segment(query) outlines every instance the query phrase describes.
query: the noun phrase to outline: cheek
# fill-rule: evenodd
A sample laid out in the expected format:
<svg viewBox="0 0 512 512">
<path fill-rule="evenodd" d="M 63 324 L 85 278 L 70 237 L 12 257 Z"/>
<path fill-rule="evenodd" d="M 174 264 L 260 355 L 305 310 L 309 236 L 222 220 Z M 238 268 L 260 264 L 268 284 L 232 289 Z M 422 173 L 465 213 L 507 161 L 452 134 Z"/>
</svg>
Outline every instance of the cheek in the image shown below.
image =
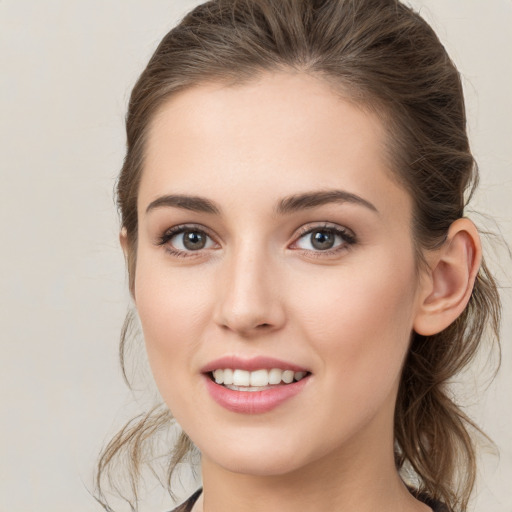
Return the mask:
<svg viewBox="0 0 512 512">
<path fill-rule="evenodd" d="M 416 287 L 416 279 L 412 260 L 398 265 L 392 255 L 388 258 L 375 259 L 372 265 L 362 265 L 357 268 L 348 265 L 339 269 L 338 275 L 326 275 L 324 280 L 320 275 L 311 275 L 303 285 L 308 294 L 295 290 L 297 316 L 301 316 L 304 335 L 315 346 L 328 379 L 328 386 L 339 387 L 340 383 L 351 390 L 350 399 L 355 404 L 364 398 L 366 404 L 369 394 L 376 393 L 382 396 L 390 392 L 399 377 L 403 360 L 407 351 L 412 330 Z"/>
<path fill-rule="evenodd" d="M 183 380 L 182 378 L 194 371 L 194 361 L 193 357 L 205 326 L 205 319 L 209 311 L 208 289 L 197 273 L 192 280 L 187 272 L 177 271 L 153 261 L 146 261 L 143 254 L 139 256 L 135 283 L 135 293 L 137 310 L 141 321 L 149 362 L 157 385 L 161 391 L 164 399 L 168 402 L 167 389 L 176 389 Z"/>
</svg>

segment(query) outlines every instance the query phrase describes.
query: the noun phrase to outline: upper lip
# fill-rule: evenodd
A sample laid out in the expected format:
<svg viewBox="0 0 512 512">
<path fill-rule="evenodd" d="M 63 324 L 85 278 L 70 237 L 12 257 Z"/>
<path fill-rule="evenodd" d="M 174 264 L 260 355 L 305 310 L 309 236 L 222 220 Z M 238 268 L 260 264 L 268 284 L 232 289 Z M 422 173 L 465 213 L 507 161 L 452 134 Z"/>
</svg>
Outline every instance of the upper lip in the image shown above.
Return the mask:
<svg viewBox="0 0 512 512">
<path fill-rule="evenodd" d="M 201 370 L 202 373 L 207 373 L 219 369 L 239 369 L 249 371 L 253 371 L 263 369 L 268 369 L 277 368 L 283 370 L 292 370 L 295 372 L 308 372 L 309 370 L 299 365 L 274 358 L 265 356 L 259 356 L 248 358 L 243 358 L 233 355 L 228 355 L 212 361 L 205 365 Z"/>
</svg>

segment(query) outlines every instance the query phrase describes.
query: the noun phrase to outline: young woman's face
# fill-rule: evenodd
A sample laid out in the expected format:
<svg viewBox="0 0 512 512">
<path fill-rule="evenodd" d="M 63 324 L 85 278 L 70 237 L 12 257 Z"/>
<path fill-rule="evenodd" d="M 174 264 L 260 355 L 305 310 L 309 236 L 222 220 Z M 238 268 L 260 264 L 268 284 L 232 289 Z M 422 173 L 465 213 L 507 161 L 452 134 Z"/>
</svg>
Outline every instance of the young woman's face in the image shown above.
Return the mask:
<svg viewBox="0 0 512 512">
<path fill-rule="evenodd" d="M 139 227 L 134 295 L 144 332 L 150 364 L 160 392 L 176 418 L 211 465 L 238 472 L 263 475 L 283 474 L 325 459 L 393 457 L 393 411 L 402 366 L 419 301 L 411 228 L 411 199 L 392 177 L 385 158 L 385 130 L 378 118 L 337 97 L 322 81 L 304 74 L 267 74 L 247 85 L 232 87 L 209 83 L 177 93 L 158 113 L 150 130 L 138 201 Z"/>
</svg>

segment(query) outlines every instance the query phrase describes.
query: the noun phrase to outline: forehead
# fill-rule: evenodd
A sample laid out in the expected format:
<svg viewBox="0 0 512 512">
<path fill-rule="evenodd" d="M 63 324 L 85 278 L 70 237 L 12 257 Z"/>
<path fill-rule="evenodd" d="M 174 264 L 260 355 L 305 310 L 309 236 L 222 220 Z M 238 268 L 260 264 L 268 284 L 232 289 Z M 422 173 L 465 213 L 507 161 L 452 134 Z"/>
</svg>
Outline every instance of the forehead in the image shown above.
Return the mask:
<svg viewBox="0 0 512 512">
<path fill-rule="evenodd" d="M 150 128 L 146 147 L 144 168 L 139 194 L 139 204 L 142 209 L 159 195 L 175 193 L 193 193 L 197 195 L 213 195 L 233 202 L 237 196 L 248 205 L 258 199 L 277 200 L 279 196 L 316 189 L 341 188 L 379 203 L 386 209 L 410 208 L 408 196 L 394 179 L 387 161 L 385 129 L 377 115 L 361 108 L 344 99 L 325 82 L 317 77 L 298 73 L 268 73 L 249 83 L 239 86 L 229 86 L 217 83 L 202 84 L 177 93 L 156 113 Z"/>
</svg>

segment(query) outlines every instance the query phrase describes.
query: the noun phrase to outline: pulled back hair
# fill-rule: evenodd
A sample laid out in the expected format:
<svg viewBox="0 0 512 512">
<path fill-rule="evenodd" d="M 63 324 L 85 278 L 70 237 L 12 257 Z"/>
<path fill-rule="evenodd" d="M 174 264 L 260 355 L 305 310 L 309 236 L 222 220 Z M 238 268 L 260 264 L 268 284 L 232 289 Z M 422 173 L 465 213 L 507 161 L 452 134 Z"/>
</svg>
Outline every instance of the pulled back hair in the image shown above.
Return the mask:
<svg viewBox="0 0 512 512">
<path fill-rule="evenodd" d="M 464 210 L 478 182 L 478 171 L 468 144 L 464 99 L 459 73 L 432 29 L 417 13 L 397 0 L 213 0 L 198 6 L 164 37 L 133 89 L 126 118 L 127 152 L 118 182 L 117 197 L 122 226 L 127 235 L 129 286 L 133 292 L 137 246 L 137 195 L 144 164 L 144 151 L 149 127 L 158 109 L 177 91 L 209 81 L 218 81 L 236 86 L 267 72 L 299 72 L 321 77 L 347 100 L 377 113 L 388 130 L 386 150 L 395 178 L 413 198 L 413 232 L 418 268 L 425 264 L 422 251 L 442 246 L 451 223 L 464 215 Z M 417 491 L 444 502 L 452 512 L 466 508 L 476 476 L 474 433 L 480 431 L 453 399 L 448 386 L 453 377 L 472 361 L 488 327 L 496 341 L 499 335 L 500 301 L 495 281 L 483 261 L 468 305 L 458 319 L 442 332 L 428 337 L 412 333 L 410 349 L 405 361 L 396 405 L 394 429 L 396 466 L 406 481 L 406 472 L 414 473 Z M 128 423 L 107 446 L 100 457 L 96 478 L 100 501 L 104 501 L 103 486 L 111 480 L 117 461 L 128 459 L 129 475 L 136 510 L 138 479 L 154 434 L 169 428 L 173 420 L 170 410 L 158 407 Z M 185 433 L 167 456 L 167 485 L 170 491 L 171 473 L 193 447 Z M 127 340 L 133 318 L 127 317 L 119 346 L 123 370 Z"/>
</svg>

